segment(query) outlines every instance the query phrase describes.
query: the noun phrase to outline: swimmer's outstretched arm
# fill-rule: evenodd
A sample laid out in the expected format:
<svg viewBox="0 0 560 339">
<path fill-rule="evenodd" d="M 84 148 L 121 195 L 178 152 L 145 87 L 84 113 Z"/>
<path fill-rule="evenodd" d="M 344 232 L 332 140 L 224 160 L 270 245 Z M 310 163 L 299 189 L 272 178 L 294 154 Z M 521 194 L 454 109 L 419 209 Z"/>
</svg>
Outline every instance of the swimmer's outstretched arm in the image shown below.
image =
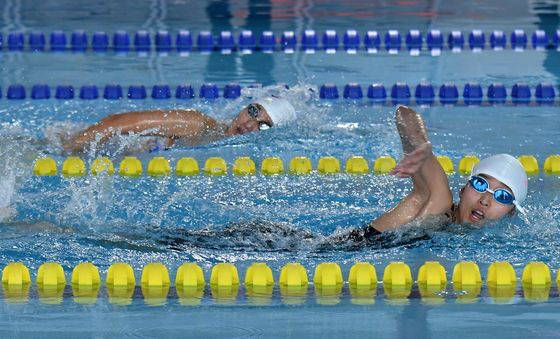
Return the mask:
<svg viewBox="0 0 560 339">
<path fill-rule="evenodd" d="M 379 231 L 395 229 L 410 222 L 419 217 L 427 215 L 443 214 L 452 207 L 452 195 L 446 174 L 432 152 L 432 148 L 427 136 L 427 132 L 422 119 L 418 113 L 405 106 L 398 106 L 395 117 L 397 128 L 399 132 L 404 153 L 404 157 L 390 174 L 403 178 L 412 177 L 413 190 L 396 206 L 371 223 L 370 226 Z"/>
<path fill-rule="evenodd" d="M 210 133 L 219 131 L 224 128 L 215 120 L 195 110 L 155 110 L 153 111 L 143 111 L 122 113 L 108 116 L 91 126 L 80 132 L 65 144 L 65 149 L 71 152 L 80 152 L 91 146 L 102 144 L 117 134 L 141 133 L 148 136 L 158 136 L 168 138 L 172 143 L 174 139 L 183 138 L 190 139 L 193 141 L 201 138 Z"/>
</svg>

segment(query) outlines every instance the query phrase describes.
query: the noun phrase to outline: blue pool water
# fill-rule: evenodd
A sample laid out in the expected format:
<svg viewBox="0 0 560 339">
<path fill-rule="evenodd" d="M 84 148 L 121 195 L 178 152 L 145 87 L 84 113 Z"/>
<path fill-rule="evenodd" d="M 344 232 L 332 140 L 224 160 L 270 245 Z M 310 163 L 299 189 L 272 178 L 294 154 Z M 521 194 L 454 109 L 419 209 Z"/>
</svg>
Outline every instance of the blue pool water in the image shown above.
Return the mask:
<svg viewBox="0 0 560 339">
<path fill-rule="evenodd" d="M 56 295 L 44 294 L 33 285 L 23 299 L 2 289 L 0 332 L 3 336 L 32 337 L 40 333 L 56 337 L 173 336 L 238 337 L 332 337 L 370 335 L 382 337 L 501 336 L 512 337 L 558 337 L 558 289 L 553 281 L 549 297 L 534 297 L 519 284 L 522 270 L 530 261 L 543 261 L 550 267 L 554 281 L 559 267 L 559 176 L 541 174 L 530 177 L 528 201 L 529 219 L 507 218 L 479 230 L 457 225 L 437 230 L 426 225 L 373 245 L 334 242 L 330 236 L 364 225 L 396 204 L 412 188 L 409 182 L 384 175 L 253 176 L 136 178 L 86 176 L 81 178 L 36 177 L 31 174 L 35 158 L 48 155 L 62 165 L 61 135 L 90 124 L 111 113 L 156 108 L 196 108 L 219 120 L 229 120 L 253 98 L 279 92 L 294 103 L 301 119 L 296 123 L 262 133 L 245 135 L 198 147 L 180 147 L 164 152 L 136 154 L 145 167 L 153 156 L 165 156 L 173 166 L 181 157 L 194 157 L 201 166 L 208 157 L 224 157 L 229 167 L 238 156 L 250 156 L 259 167 L 265 157 L 279 156 L 286 166 L 294 156 L 308 156 L 315 168 L 320 157 L 330 155 L 344 161 L 352 155 L 362 155 L 371 163 L 382 154 L 402 158 L 400 142 L 393 121 L 394 105 L 375 105 L 366 100 L 320 100 L 319 85 L 334 82 L 341 92 L 344 84 L 355 81 L 364 87 L 376 81 L 390 88 L 395 82 L 405 82 L 413 88 L 423 80 L 438 86 L 451 81 L 460 87 L 475 80 L 486 89 L 493 82 L 502 82 L 509 91 L 516 82 L 528 82 L 533 92 L 537 83 L 548 82 L 557 86 L 560 69 L 558 52 L 550 48 L 540 52 L 529 47 L 522 52 L 512 50 L 472 52 L 467 48 L 458 54 L 447 49 L 435 57 L 425 50 L 413 57 L 403 48 L 399 54 L 377 53 L 292 53 L 221 54 L 137 53 L 8 52 L 5 47 L 1 54 L 0 136 L 0 245 L 0 266 L 19 260 L 29 267 L 34 282 L 39 265 L 50 260 L 62 264 L 68 280 L 75 265 L 86 260 L 99 267 L 103 282 L 110 264 L 122 261 L 132 264 L 138 282 L 143 265 L 150 262 L 163 262 L 173 276 L 183 262 L 198 262 L 209 282 L 211 268 L 217 263 L 234 262 L 242 278 L 252 262 L 267 262 L 277 282 L 280 270 L 287 262 L 298 262 L 305 266 L 311 281 L 314 268 L 323 261 L 340 264 L 345 281 L 351 266 L 359 260 L 375 264 L 379 278 L 390 261 L 405 261 L 411 268 L 414 279 L 424 261 L 438 261 L 446 268 L 449 281 L 454 264 L 466 259 L 478 263 L 484 280 L 489 265 L 496 261 L 510 261 L 519 280 L 514 294 L 501 299 L 483 285 L 480 295 L 464 300 L 449 282 L 446 291 L 426 297 L 415 285 L 409 298 L 392 300 L 379 283 L 376 293 L 360 299 L 345 284 L 340 294 L 322 295 L 311 286 L 302 298 L 288 299 L 276 285 L 269 295 L 251 294 L 242 285 L 235 295 L 222 298 L 207 287 L 202 295 L 186 302 L 172 286 L 166 298 L 146 298 L 138 285 L 126 307 L 114 301 L 102 285 L 95 303 L 76 298 L 70 286 Z M 351 28 L 358 31 L 399 29 L 403 37 L 409 29 L 467 32 L 524 29 L 530 35 L 539 28 L 553 35 L 558 25 L 558 5 L 535 2 L 479 2 L 467 6 L 461 2 L 396 1 L 385 3 L 295 1 L 215 1 L 87 2 L 64 1 L 35 3 L 5 0 L 0 25 L 5 40 L 9 32 L 22 32 L 84 29 L 89 32 L 145 29 L 152 33 L 164 29 L 174 33 L 181 29 L 237 32 L 242 29 L 302 32 L 307 29 L 344 31 Z M 456 167 L 462 157 L 471 153 L 481 157 L 496 153 L 533 154 L 541 165 L 549 155 L 558 153 L 560 118 L 557 105 L 507 105 L 416 107 L 425 119 L 436 155 L 449 155 Z M 146 85 L 192 83 L 197 88 L 210 81 L 222 87 L 231 81 L 245 86 L 239 99 L 191 100 L 31 100 L 29 95 L 32 85 L 45 82 L 53 89 L 62 84 L 104 86 L 109 83 Z M 134 138 L 125 138 L 102 150 L 81 156 L 88 166 L 98 154 L 108 155 L 117 166 Z M 6 100 L 8 86 L 23 83 L 29 94 L 26 100 Z M 448 177 L 456 199 L 467 177 L 455 174 Z M 265 87 L 246 88 L 257 83 Z"/>
</svg>

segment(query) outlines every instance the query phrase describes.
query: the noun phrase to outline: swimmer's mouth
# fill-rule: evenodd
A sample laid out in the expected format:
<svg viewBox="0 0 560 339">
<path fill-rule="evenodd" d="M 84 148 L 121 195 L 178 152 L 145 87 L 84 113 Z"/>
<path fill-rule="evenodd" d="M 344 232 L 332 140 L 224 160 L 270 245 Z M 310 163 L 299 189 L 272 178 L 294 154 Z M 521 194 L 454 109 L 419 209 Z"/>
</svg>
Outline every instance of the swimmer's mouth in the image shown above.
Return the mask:
<svg viewBox="0 0 560 339">
<path fill-rule="evenodd" d="M 469 218 L 471 222 L 476 223 L 482 221 L 485 217 L 483 212 L 475 209 L 476 210 L 472 210 L 470 215 Z"/>
</svg>

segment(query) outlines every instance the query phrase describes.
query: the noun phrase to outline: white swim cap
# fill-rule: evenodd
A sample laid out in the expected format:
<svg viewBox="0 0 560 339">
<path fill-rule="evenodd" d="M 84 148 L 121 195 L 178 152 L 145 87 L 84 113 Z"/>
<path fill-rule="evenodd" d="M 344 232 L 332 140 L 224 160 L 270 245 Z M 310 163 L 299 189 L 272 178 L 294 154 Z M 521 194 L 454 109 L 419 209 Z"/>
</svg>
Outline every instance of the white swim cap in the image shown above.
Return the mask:
<svg viewBox="0 0 560 339">
<path fill-rule="evenodd" d="M 472 171 L 472 175 L 485 174 L 491 176 L 506 185 L 511 189 L 515 199 L 514 204 L 521 212 L 524 212 L 520 205 L 526 199 L 528 187 L 528 179 L 524 168 L 520 162 L 513 156 L 506 154 L 497 154 L 483 159 L 475 165 Z"/>
<path fill-rule="evenodd" d="M 268 97 L 259 100 L 255 103 L 259 104 L 265 108 L 272 121 L 274 125 L 279 125 L 296 119 L 296 114 L 295 109 L 291 103 L 284 99 L 273 97 Z"/>
</svg>

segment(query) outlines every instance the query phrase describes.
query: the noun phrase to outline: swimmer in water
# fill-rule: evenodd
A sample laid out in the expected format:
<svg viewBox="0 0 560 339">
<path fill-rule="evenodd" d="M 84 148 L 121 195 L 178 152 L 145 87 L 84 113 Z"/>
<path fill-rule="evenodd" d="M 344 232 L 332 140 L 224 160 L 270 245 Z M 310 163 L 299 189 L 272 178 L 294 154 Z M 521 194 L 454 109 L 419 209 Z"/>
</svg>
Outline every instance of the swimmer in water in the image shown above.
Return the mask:
<svg viewBox="0 0 560 339">
<path fill-rule="evenodd" d="M 167 148 L 179 141 L 187 145 L 198 145 L 241 134 L 269 129 L 296 119 L 296 113 L 294 107 L 285 99 L 273 97 L 267 97 L 250 104 L 241 110 L 229 125 L 218 121 L 196 110 L 158 110 L 130 112 L 110 115 L 82 131 L 66 142 L 64 148 L 71 153 L 82 152 L 87 149 L 101 145 L 117 135 L 139 134 L 145 136 L 159 137 L 163 144 L 161 148 Z"/>
<path fill-rule="evenodd" d="M 526 198 L 528 181 L 524 168 L 516 158 L 506 154 L 499 154 L 483 159 L 474 167 L 466 185 L 462 187 L 459 194 L 461 200 L 455 205 L 446 174 L 433 153 L 423 121 L 419 114 L 407 107 L 401 106 L 396 109 L 396 123 L 400 136 L 405 156 L 390 174 L 403 178 L 412 178 L 413 190 L 401 202 L 365 227 L 325 236 L 277 223 L 257 221 L 239 224 L 229 224 L 222 230 L 187 230 L 179 232 L 173 229 L 173 234 L 163 238 L 162 243 L 174 249 L 181 249 L 184 243 L 195 243 L 202 246 L 206 243 L 216 246 L 216 239 L 225 239 L 223 246 L 246 246 L 246 237 L 253 237 L 259 240 L 254 242 L 257 249 L 274 249 L 310 248 L 316 251 L 329 250 L 335 248 L 357 249 L 365 245 L 376 248 L 384 248 L 412 244 L 420 240 L 429 239 L 429 231 L 452 223 L 459 224 L 470 224 L 479 227 L 488 221 L 514 215 L 516 210 L 525 213 L 521 205 Z M 280 233 L 280 239 L 285 236 L 289 241 L 277 240 Z M 291 240 L 297 239 L 302 245 Z M 398 230 L 407 232 L 390 232 Z"/>
<path fill-rule="evenodd" d="M 411 222 L 432 216 L 443 216 L 444 223 L 469 224 L 479 227 L 488 221 L 514 215 L 516 210 L 524 214 L 525 212 L 521 205 L 527 196 L 528 182 L 526 173 L 520 162 L 511 155 L 499 154 L 481 160 L 473 169 L 468 181 L 459 191 L 460 201 L 454 205 L 447 175 L 432 152 L 432 147 L 428 139 L 424 123 L 420 115 L 406 106 L 399 106 L 396 111 L 396 125 L 399 132 L 404 153 L 403 158 L 390 174 L 400 178 L 412 178 L 413 190 L 399 204 L 376 219 L 363 229 L 353 230 L 349 236 L 355 240 L 367 239 L 386 231 L 394 231 Z"/>
</svg>

